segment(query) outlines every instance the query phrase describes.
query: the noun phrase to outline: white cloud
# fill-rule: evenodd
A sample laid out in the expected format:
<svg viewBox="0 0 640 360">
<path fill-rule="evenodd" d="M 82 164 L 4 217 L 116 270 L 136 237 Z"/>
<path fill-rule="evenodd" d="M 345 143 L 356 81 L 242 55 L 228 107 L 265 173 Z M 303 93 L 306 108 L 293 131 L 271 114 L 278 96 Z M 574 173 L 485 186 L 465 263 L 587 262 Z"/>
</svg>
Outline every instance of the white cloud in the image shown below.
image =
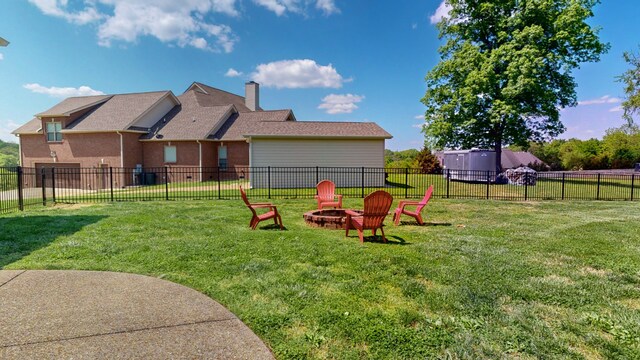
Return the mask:
<svg viewBox="0 0 640 360">
<path fill-rule="evenodd" d="M 227 77 L 239 77 L 243 75 L 243 73 L 236 70 L 232 68 L 229 68 L 227 72 L 226 72 L 224 76 Z"/>
<path fill-rule="evenodd" d="M 64 98 L 78 96 L 84 96 L 105 95 L 102 91 L 95 90 L 87 86 L 80 86 L 79 88 L 67 87 L 45 87 L 39 84 L 35 83 L 31 83 L 23 85 L 24 88 L 29 90 L 35 93 L 44 94 L 57 98 Z"/>
<path fill-rule="evenodd" d="M 3 60 L 4 58 L 4 56 L 1 52 L 0 54 L 0 60 Z"/>
<path fill-rule="evenodd" d="M 336 7 L 334 0 L 317 0 L 316 4 L 316 8 L 322 10 L 325 15 L 330 15 L 336 13 L 340 13 L 340 9 Z"/>
<path fill-rule="evenodd" d="M 413 118 L 415 119 L 418 120 L 422 120 L 420 119 L 424 120 L 425 119 L 425 115 L 423 114 L 419 114 L 421 115 L 417 115 Z"/>
<path fill-rule="evenodd" d="M 590 105 L 609 104 L 614 104 L 619 103 L 622 101 L 620 98 L 612 97 L 610 95 L 606 95 L 599 98 L 581 101 L 578 102 L 578 105 Z"/>
<path fill-rule="evenodd" d="M 312 1 L 308 0 L 252 0 L 256 4 L 262 6 L 273 12 L 278 16 L 282 16 L 288 12 L 300 14 L 305 14 L 307 6 L 312 3 L 315 3 L 315 8 L 322 11 L 325 15 L 329 15 L 340 12 L 339 8 L 335 4 L 335 0 L 316 0 Z"/>
<path fill-rule="evenodd" d="M 438 7 L 433 15 L 430 16 L 430 23 L 432 24 L 436 24 L 442 20 L 443 18 L 447 18 L 449 17 L 449 13 L 452 9 L 450 5 L 444 0 L 443 0 Z"/>
<path fill-rule="evenodd" d="M 331 64 L 325 66 L 319 65 L 314 60 L 304 59 L 298 59 L 294 60 L 284 60 L 258 65 L 255 72 L 251 74 L 251 79 L 267 87 L 286 88 L 340 88 L 344 82 L 348 82 L 352 79 L 344 79 Z"/>
<path fill-rule="evenodd" d="M 140 36 L 152 36 L 163 42 L 175 44 L 181 47 L 191 46 L 195 48 L 228 53 L 232 51 L 237 39 L 229 26 L 207 22 L 206 17 L 213 12 L 223 13 L 232 16 L 240 15 L 235 8 L 236 0 L 183 0 L 179 1 L 149 0 L 85 0 L 83 9 L 70 9 L 69 0 L 29 0 L 45 14 L 62 18 L 72 23 L 85 24 L 92 22 L 98 23 L 98 45 L 110 47 L 113 41 L 136 42 Z M 111 12 L 98 13 L 98 4 L 102 5 L 100 9 L 113 11 Z"/>
<path fill-rule="evenodd" d="M 19 141 L 15 135 L 11 134 L 11 132 L 18 128 L 20 125 L 12 120 L 8 120 L 4 121 L 0 121 L 0 140 L 7 142 L 11 142 L 16 143 Z"/>
<path fill-rule="evenodd" d="M 621 106 L 617 106 L 608 110 L 610 111 L 608 112 L 620 112 L 624 111 L 623 107 Z"/>
<path fill-rule="evenodd" d="M 325 110 L 326 113 L 331 114 L 344 114 L 351 113 L 359 107 L 355 104 L 364 100 L 364 96 L 349 94 L 340 95 L 334 94 L 330 94 L 323 98 L 321 104 L 317 107 L 320 109 Z"/>
<path fill-rule="evenodd" d="M 29 0 L 29 2 L 35 5 L 46 15 L 62 18 L 69 22 L 82 25 L 99 20 L 103 17 L 97 10 L 94 3 L 86 1 L 85 4 L 86 8 L 75 12 L 68 10 L 68 0 Z"/>
<path fill-rule="evenodd" d="M 262 6 L 275 13 L 279 16 L 283 15 L 287 10 L 287 6 L 280 1 L 276 0 L 254 0 L 255 3 Z"/>
</svg>

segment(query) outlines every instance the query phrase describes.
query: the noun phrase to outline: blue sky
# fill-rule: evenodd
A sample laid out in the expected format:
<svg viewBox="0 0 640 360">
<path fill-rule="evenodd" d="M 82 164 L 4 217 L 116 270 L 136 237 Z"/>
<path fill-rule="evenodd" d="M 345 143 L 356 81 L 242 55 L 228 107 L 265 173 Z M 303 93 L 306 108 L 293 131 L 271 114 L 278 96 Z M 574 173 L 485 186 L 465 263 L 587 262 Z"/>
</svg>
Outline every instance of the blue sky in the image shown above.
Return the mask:
<svg viewBox="0 0 640 360">
<path fill-rule="evenodd" d="M 0 36 L 10 41 L 10 46 L 0 48 L 0 140 L 16 141 L 11 131 L 68 96 L 171 90 L 179 95 L 195 80 L 239 95 L 244 93 L 244 81 L 255 80 L 261 83 L 261 106 L 266 109 L 292 108 L 298 120 L 349 121 L 375 121 L 394 136 L 386 145 L 393 150 L 422 147 L 423 137 L 419 129 L 424 107 L 419 101 L 425 92 L 424 76 L 439 60 L 437 49 L 440 44 L 433 21 L 446 10 L 439 0 L 84 0 L 3 0 L 0 15 Z M 637 51 L 640 39 L 634 31 L 640 14 L 640 1 L 607 1 L 597 6 L 591 24 L 602 27 L 601 39 L 611 44 L 611 50 L 597 63 L 583 65 L 576 73 L 580 106 L 562 111 L 562 119 L 568 130 L 561 138 L 602 138 L 606 129 L 623 124 L 620 102 L 623 96 L 622 85 L 615 80 L 627 67 L 622 58 L 623 51 Z"/>
</svg>

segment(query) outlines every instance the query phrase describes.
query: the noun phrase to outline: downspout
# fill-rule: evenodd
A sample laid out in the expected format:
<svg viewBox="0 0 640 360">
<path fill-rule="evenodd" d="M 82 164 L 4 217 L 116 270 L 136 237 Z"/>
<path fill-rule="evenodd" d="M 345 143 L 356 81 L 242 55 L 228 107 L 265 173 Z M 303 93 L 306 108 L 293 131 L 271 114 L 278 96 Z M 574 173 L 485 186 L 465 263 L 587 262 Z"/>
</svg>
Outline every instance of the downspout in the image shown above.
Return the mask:
<svg viewBox="0 0 640 360">
<path fill-rule="evenodd" d="M 200 180 L 198 181 L 202 182 L 203 181 L 202 166 L 203 165 L 202 160 L 202 143 L 199 141 L 201 140 L 196 140 L 199 146 L 199 176 Z"/>
<path fill-rule="evenodd" d="M 22 152 L 21 139 L 20 135 L 15 135 L 18 137 L 19 153 L 19 164 L 22 168 L 24 166 L 23 163 L 23 156 Z"/>
<path fill-rule="evenodd" d="M 119 131 L 115 132 L 120 136 L 120 167 L 123 168 L 124 168 L 124 155 L 123 138 L 123 134 Z"/>
<path fill-rule="evenodd" d="M 253 171 L 252 166 L 253 162 L 252 159 L 252 155 L 253 151 L 251 138 L 247 138 L 247 140 L 246 140 L 249 144 L 249 188 L 252 188 L 253 180 Z"/>
</svg>

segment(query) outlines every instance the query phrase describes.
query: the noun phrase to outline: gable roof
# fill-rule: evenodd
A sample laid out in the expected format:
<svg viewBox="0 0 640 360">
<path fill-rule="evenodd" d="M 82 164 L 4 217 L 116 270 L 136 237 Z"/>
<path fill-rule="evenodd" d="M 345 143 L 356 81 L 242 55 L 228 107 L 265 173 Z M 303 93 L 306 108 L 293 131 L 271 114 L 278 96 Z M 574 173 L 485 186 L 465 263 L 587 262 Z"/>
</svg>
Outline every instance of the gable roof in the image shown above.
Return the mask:
<svg viewBox="0 0 640 360">
<path fill-rule="evenodd" d="M 222 90 L 197 82 L 195 82 L 184 92 L 194 91 L 199 104 L 201 106 L 207 107 L 233 104 L 239 112 L 252 112 L 245 104 L 245 98 L 241 96 Z M 257 111 L 263 111 L 260 107 Z"/>
<path fill-rule="evenodd" d="M 516 168 L 522 166 L 526 166 L 530 164 L 536 163 L 543 164 L 541 160 L 532 154 L 528 152 L 522 151 L 515 152 L 511 150 L 507 149 L 503 149 L 502 154 L 502 160 L 501 158 L 502 167 L 506 169 L 511 168 Z"/>
<path fill-rule="evenodd" d="M 67 117 L 74 113 L 100 104 L 110 99 L 113 95 L 99 95 L 97 96 L 71 97 L 66 99 L 45 111 L 34 115 L 37 117 Z"/>
<path fill-rule="evenodd" d="M 391 135 L 375 123 L 371 122 L 331 122 L 309 121 L 287 121 L 285 122 L 267 121 L 257 123 L 243 135 L 246 138 L 324 138 L 367 139 L 391 139 Z"/>
<path fill-rule="evenodd" d="M 161 91 L 157 92 L 122 94 L 114 95 L 107 101 L 71 123 L 64 128 L 61 132 L 85 132 L 108 131 L 121 131 L 128 130 L 135 122 L 139 118 L 144 115 L 163 99 L 168 96 L 173 96 L 170 91 Z M 132 129 L 131 130 L 145 131 L 148 129 Z"/>
<path fill-rule="evenodd" d="M 231 104 L 205 107 L 200 105 L 197 98 L 199 93 L 194 90 L 190 90 L 178 97 L 181 103 L 169 112 L 164 118 L 151 128 L 151 131 L 142 139 L 151 140 L 204 140 L 213 132 L 220 128 L 231 115 L 237 112 L 235 106 Z"/>
<path fill-rule="evenodd" d="M 15 135 L 24 134 L 37 134 L 41 132 L 42 130 L 42 124 L 41 120 L 37 118 L 34 118 L 18 128 L 11 132 L 11 133 Z"/>
<path fill-rule="evenodd" d="M 265 111 L 260 108 L 252 112 L 245 104 L 245 98 L 195 81 L 184 93 L 177 97 L 170 91 L 108 95 L 68 98 L 50 109 L 37 115 L 42 116 L 72 116 L 71 121 L 62 129 L 63 133 L 130 131 L 143 133 L 141 140 L 175 141 L 182 140 L 200 140 L 243 141 L 247 138 L 312 138 L 389 139 L 391 135 L 375 123 L 365 122 L 332 122 L 310 121 L 298 122 L 290 109 Z M 42 132 L 40 119 L 35 118 L 12 132 L 16 134 L 36 134 Z M 143 127 L 135 124 L 142 119 L 147 121 L 152 119 L 147 114 L 157 115 L 160 119 L 150 128 L 146 122 Z M 171 98 L 175 105 L 172 109 L 165 104 L 158 106 L 167 97 Z M 167 114 L 159 114 L 161 109 Z"/>
</svg>

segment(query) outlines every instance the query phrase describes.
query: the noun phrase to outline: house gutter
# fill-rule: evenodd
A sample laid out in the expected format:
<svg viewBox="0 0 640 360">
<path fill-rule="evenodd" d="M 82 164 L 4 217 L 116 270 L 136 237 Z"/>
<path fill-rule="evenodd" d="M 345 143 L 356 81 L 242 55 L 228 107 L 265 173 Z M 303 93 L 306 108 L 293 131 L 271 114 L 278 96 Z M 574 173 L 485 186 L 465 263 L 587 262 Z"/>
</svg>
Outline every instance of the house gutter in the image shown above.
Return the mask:
<svg viewBox="0 0 640 360">
<path fill-rule="evenodd" d="M 123 139 L 123 135 L 120 131 L 116 131 L 116 132 L 120 137 L 120 167 L 123 168 L 124 168 L 124 154 Z"/>
<path fill-rule="evenodd" d="M 203 181 L 202 166 L 202 143 L 199 141 L 201 140 L 196 140 L 199 146 L 199 176 L 200 180 L 198 181 L 202 182 Z"/>
</svg>

